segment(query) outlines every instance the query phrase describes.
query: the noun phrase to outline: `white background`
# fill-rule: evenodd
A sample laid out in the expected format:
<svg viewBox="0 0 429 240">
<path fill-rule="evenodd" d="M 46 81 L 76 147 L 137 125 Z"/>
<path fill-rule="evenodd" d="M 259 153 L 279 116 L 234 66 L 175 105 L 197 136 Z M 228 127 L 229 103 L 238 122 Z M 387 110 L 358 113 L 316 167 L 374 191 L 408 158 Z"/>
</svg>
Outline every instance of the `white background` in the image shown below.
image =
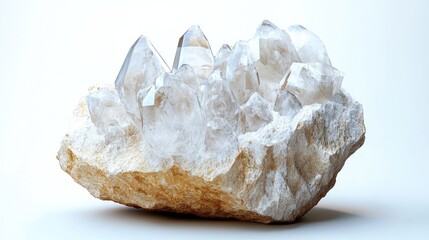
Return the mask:
<svg viewBox="0 0 429 240">
<path fill-rule="evenodd" d="M 427 179 L 429 163 L 429 112 L 429 7 L 424 1 L 258 1 L 177 1 L 173 2 L 149 1 L 17 1 L 0 1 L 0 239 L 192 239 L 265 238 L 269 239 L 346 238 L 366 239 L 425 238 L 429 224 L 429 183 Z M 55 156 L 78 98 L 86 94 L 88 87 L 96 83 L 114 81 L 129 48 L 141 33 L 148 36 L 168 63 L 172 64 L 178 39 L 192 23 L 200 25 L 210 42 L 215 53 L 224 42 L 233 45 L 237 40 L 250 38 L 263 19 L 269 19 L 283 29 L 292 24 L 301 24 L 319 35 L 326 45 L 333 65 L 345 73 L 343 87 L 364 106 L 367 136 L 364 146 L 350 157 L 337 179 L 337 184 L 319 204 L 296 225 L 266 225 L 233 221 L 207 220 L 168 214 L 152 214 L 95 199 L 61 170 Z"/>
</svg>

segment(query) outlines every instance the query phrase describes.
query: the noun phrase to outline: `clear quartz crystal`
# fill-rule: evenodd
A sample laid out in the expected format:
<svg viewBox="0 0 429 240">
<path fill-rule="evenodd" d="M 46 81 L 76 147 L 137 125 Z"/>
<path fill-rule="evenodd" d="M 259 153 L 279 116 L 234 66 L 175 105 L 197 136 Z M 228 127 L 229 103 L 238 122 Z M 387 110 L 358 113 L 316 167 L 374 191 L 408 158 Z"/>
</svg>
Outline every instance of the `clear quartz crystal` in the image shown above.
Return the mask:
<svg viewBox="0 0 429 240">
<path fill-rule="evenodd" d="M 307 105 L 315 103 L 323 103 L 328 100 L 340 90 L 343 77 L 343 73 L 335 68 L 318 63 L 294 63 L 290 69 L 290 74 L 287 80 L 286 85 L 282 87 L 297 97 L 297 98 L 302 105 Z"/>
<path fill-rule="evenodd" d="M 287 84 L 288 79 L 291 74 L 290 69 L 284 76 L 280 82 L 280 86 L 278 92 L 277 90 L 277 95 L 276 100 L 274 104 L 273 110 L 277 112 L 282 116 L 287 116 L 285 117 L 293 118 L 299 111 L 302 107 L 301 103 L 299 101 L 295 95 L 291 93 L 286 90 Z"/>
<path fill-rule="evenodd" d="M 203 93 L 202 105 L 205 115 L 207 123 L 207 129 L 205 139 L 206 150 L 219 152 L 228 151 L 228 149 L 234 149 L 233 145 L 238 148 L 237 130 L 239 106 L 227 82 L 223 79 L 219 70 L 215 70 L 215 72 L 208 78 L 206 86 Z"/>
<path fill-rule="evenodd" d="M 226 70 L 226 79 L 229 83 L 233 92 L 237 99 L 240 104 L 245 103 L 253 93 L 257 91 L 259 86 L 259 77 L 255 67 L 254 68 L 252 53 L 248 42 L 242 41 L 238 41 L 235 45 L 233 50 L 228 60 Z"/>
<path fill-rule="evenodd" d="M 297 114 L 302 107 L 296 96 L 291 93 L 287 91 L 279 91 L 274 105 L 274 109 L 273 110 L 277 112 L 282 116 L 288 116 L 286 117 L 292 118 Z"/>
<path fill-rule="evenodd" d="M 205 137 L 205 145 L 207 150 L 216 153 L 218 156 L 220 153 L 227 152 L 238 149 L 238 142 L 237 133 L 236 129 L 232 126 L 230 122 L 222 118 L 216 118 L 208 121 L 207 126 L 207 131 Z"/>
<path fill-rule="evenodd" d="M 271 105 L 258 93 L 254 93 L 245 104 L 241 106 L 240 117 L 240 122 L 243 132 L 249 132 L 256 131 L 261 128 L 265 126 L 273 120 L 272 113 Z"/>
<path fill-rule="evenodd" d="M 213 64 L 214 60 L 212 51 L 209 43 L 207 39 L 202 31 L 199 26 L 194 25 L 189 28 L 179 40 L 173 65 L 173 69 L 178 70 L 183 64 L 187 64 L 194 68 L 196 74 L 200 82 L 206 79 L 210 75 L 213 70 Z"/>
<path fill-rule="evenodd" d="M 198 80 L 197 76 L 194 70 L 191 66 L 187 64 L 183 64 L 175 73 L 176 76 L 182 81 L 187 84 L 194 89 L 194 90 L 199 91 L 200 84 Z"/>
<path fill-rule="evenodd" d="M 308 30 L 300 25 L 291 25 L 287 30 L 297 51 L 302 63 L 318 62 L 331 67 L 331 63 L 326 50 L 325 46 L 319 37 L 312 32 Z"/>
<path fill-rule="evenodd" d="M 157 78 L 156 83 L 139 92 L 139 96 L 140 110 L 143 121 L 143 138 L 151 148 L 154 157 L 169 158 L 173 156 L 191 156 L 194 151 L 198 150 L 203 143 L 205 130 L 205 123 L 204 118 L 198 98 L 194 90 L 189 86 L 181 81 L 177 76 L 167 73 Z"/>
<path fill-rule="evenodd" d="M 146 37 L 140 36 L 130 49 L 123 64 L 115 82 L 115 87 L 118 93 L 119 97 L 125 108 L 137 126 L 141 126 L 141 119 L 138 107 L 137 94 L 139 90 L 148 86 L 154 83 L 155 79 L 163 73 L 170 70 L 169 68 L 157 51 Z"/>
<path fill-rule="evenodd" d="M 203 93 L 202 104 L 206 118 L 209 120 L 217 118 L 222 118 L 232 123 L 237 120 L 237 116 L 239 109 L 239 105 L 236 99 L 231 90 L 229 85 L 222 77 L 219 71 L 216 70 L 208 79 L 206 86 Z"/>
<path fill-rule="evenodd" d="M 226 68 L 227 64 L 227 61 L 232 52 L 232 51 L 231 47 L 227 44 L 223 44 L 221 48 L 219 50 L 216 56 L 214 61 L 214 65 L 213 69 L 215 70 L 219 70 L 222 75 L 222 77 L 225 77 Z"/>
<path fill-rule="evenodd" d="M 119 98 L 117 92 L 111 89 L 106 88 L 102 87 L 92 93 L 86 97 L 87 104 L 90 115 L 91 120 L 95 126 L 100 130 L 98 131 L 105 133 L 106 138 L 110 138 L 121 135 L 125 135 L 123 129 L 128 126 L 132 125 L 132 121 L 129 116 L 124 107 L 121 103 Z"/>
<path fill-rule="evenodd" d="M 300 60 L 290 37 L 286 31 L 280 29 L 269 21 L 265 20 L 259 27 L 254 37 L 250 40 L 253 52 L 258 54 L 257 58 L 255 58 L 255 66 L 258 72 L 260 81 L 260 93 L 265 98 L 272 104 L 273 104 L 276 98 L 276 90 L 278 87 L 280 81 L 293 62 L 299 62 Z"/>
<path fill-rule="evenodd" d="M 201 150 L 207 150 L 210 159 L 221 159 L 236 154 L 239 148 L 238 137 L 242 133 L 258 131 L 273 120 L 273 111 L 277 112 L 281 117 L 292 118 L 306 105 L 328 101 L 344 102 L 346 92 L 340 90 L 343 76 L 341 72 L 332 67 L 323 42 L 313 33 L 298 25 L 289 27 L 287 31 L 282 30 L 269 21 L 263 21 L 250 41 L 238 41 L 232 49 L 225 43 L 214 58 L 208 41 L 198 26 L 191 26 L 179 40 L 172 72 L 147 38 L 142 36 L 131 47 L 115 82 L 116 91 L 105 88 L 98 89 L 87 96 L 87 103 L 92 121 L 99 131 L 105 132 L 107 140 L 126 135 L 126 127 L 135 126 L 140 130 L 144 144 L 150 148 L 150 156 L 156 158 L 171 158 L 177 156 L 188 158 L 199 157 Z"/>
</svg>

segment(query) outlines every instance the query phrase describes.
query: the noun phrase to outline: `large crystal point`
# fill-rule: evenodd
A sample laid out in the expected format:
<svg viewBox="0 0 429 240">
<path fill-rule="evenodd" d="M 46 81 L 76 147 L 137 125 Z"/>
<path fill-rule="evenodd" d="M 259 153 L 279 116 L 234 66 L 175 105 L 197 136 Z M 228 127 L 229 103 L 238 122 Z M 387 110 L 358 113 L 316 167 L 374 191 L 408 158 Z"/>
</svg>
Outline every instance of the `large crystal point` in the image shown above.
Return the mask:
<svg viewBox="0 0 429 240">
<path fill-rule="evenodd" d="M 254 60 L 253 59 L 251 50 L 248 42 L 242 41 L 238 41 L 235 45 L 233 50 L 228 60 L 226 70 L 226 78 L 230 85 L 232 90 L 238 101 L 240 105 L 246 102 L 252 94 L 258 90 L 259 84 L 259 78 L 258 73 L 255 68 L 253 64 Z"/>
<path fill-rule="evenodd" d="M 265 126 L 273 120 L 270 104 L 262 97 L 256 92 L 249 99 L 241 108 L 240 115 L 240 122 L 243 132 L 249 132 L 256 131 L 261 128 Z"/>
<path fill-rule="evenodd" d="M 323 103 L 329 99 L 340 90 L 343 77 L 343 73 L 335 68 L 318 63 L 294 63 L 290 69 L 290 75 L 285 83 L 286 85 L 281 87 L 294 94 L 302 105 L 306 105 L 316 103 Z"/>
<path fill-rule="evenodd" d="M 219 50 L 216 56 L 214 61 L 214 65 L 213 69 L 215 70 L 219 70 L 221 73 L 223 78 L 224 77 L 225 77 L 226 68 L 227 64 L 227 61 L 232 52 L 232 51 L 229 45 L 227 44 L 223 44 L 221 48 Z"/>
<path fill-rule="evenodd" d="M 252 51 L 259 54 L 255 61 L 255 66 L 258 72 L 260 81 L 260 91 L 263 97 L 273 104 L 276 98 L 276 90 L 280 81 L 294 61 L 299 63 L 300 59 L 290 38 L 290 37 L 286 31 L 280 29 L 269 21 L 265 20 L 259 27 L 254 37 L 250 40 L 252 48 Z"/>
<path fill-rule="evenodd" d="M 115 82 L 115 87 L 123 104 L 137 126 L 141 126 L 141 119 L 139 109 L 138 107 L 137 94 L 140 90 L 154 83 L 155 79 L 163 73 L 167 71 L 170 71 L 168 66 L 151 43 L 146 37 L 141 36 L 133 45 L 130 49 L 123 64 Z"/>
<path fill-rule="evenodd" d="M 169 158 L 173 156 L 184 156 L 189 157 L 194 151 L 198 150 L 203 143 L 203 139 L 205 131 L 205 125 L 204 118 L 198 98 L 194 90 L 175 76 L 166 72 L 165 74 L 156 79 L 156 83 L 139 92 L 139 97 L 140 109 L 143 121 L 143 138 L 150 147 L 153 157 Z"/>
<path fill-rule="evenodd" d="M 316 62 L 322 63 L 322 64 L 330 66 L 331 64 L 330 60 L 327 53 L 325 46 L 319 37 L 312 32 L 308 30 L 300 25 L 291 25 L 287 30 L 297 51 L 300 58 L 303 63 Z"/>
<path fill-rule="evenodd" d="M 200 28 L 200 27 L 194 25 L 189 28 L 179 40 L 173 65 L 173 69 L 178 70 L 183 64 L 187 64 L 194 68 L 196 74 L 200 81 L 206 80 L 213 70 L 213 54 L 211 50 L 209 42 Z"/>
</svg>

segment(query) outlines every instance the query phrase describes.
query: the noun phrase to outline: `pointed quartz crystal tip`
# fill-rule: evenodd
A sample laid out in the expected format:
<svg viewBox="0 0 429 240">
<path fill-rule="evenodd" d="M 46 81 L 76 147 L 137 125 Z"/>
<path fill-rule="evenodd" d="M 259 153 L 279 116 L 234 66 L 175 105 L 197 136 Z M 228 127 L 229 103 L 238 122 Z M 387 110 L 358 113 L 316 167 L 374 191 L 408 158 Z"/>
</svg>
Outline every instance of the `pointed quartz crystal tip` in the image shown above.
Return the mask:
<svg viewBox="0 0 429 240">
<path fill-rule="evenodd" d="M 155 79 L 163 73 L 170 70 L 170 69 L 149 40 L 145 36 L 140 36 L 130 49 L 122 66 L 115 82 L 115 87 L 121 101 L 137 126 L 141 126 L 141 117 L 138 108 L 137 93 L 142 89 L 154 83 Z"/>
<path fill-rule="evenodd" d="M 223 44 L 219 50 L 216 56 L 214 61 L 214 65 L 213 70 L 219 70 L 223 78 L 224 77 L 225 77 L 226 68 L 227 64 L 227 61 L 232 52 L 232 51 L 231 47 L 227 44 Z"/>
<path fill-rule="evenodd" d="M 327 53 L 325 45 L 317 35 L 300 25 L 291 25 L 287 30 L 292 40 L 300 58 L 303 63 L 318 62 L 331 67 L 331 63 Z"/>
<path fill-rule="evenodd" d="M 194 25 L 189 28 L 179 40 L 173 65 L 173 69 L 176 70 L 180 68 L 183 64 L 187 64 L 194 68 L 196 74 L 200 81 L 206 80 L 213 70 L 213 64 L 214 60 L 210 45 L 207 39 L 202 31 L 199 26 Z"/>
<path fill-rule="evenodd" d="M 279 29 L 275 24 L 270 21 L 265 19 L 265 21 L 264 19 L 260 25 L 259 24 L 258 30 L 260 31 L 262 31 L 267 30 L 265 31 L 279 30 Z"/>
<path fill-rule="evenodd" d="M 274 104 L 276 97 L 276 90 L 278 87 L 280 81 L 293 62 L 300 62 L 300 59 L 290 37 L 286 31 L 280 29 L 268 20 L 264 20 L 258 28 L 256 33 L 250 41 L 254 43 L 251 46 L 253 52 L 258 52 L 259 54 L 254 63 L 259 75 L 260 81 L 260 94 L 272 104 Z"/>
<path fill-rule="evenodd" d="M 287 80 L 281 88 L 295 95 L 296 97 L 303 106 L 315 103 L 320 103 L 322 104 L 333 97 L 337 93 L 340 91 L 343 76 L 342 72 L 330 66 L 327 66 L 317 62 L 315 63 L 294 63 L 290 69 L 290 74 Z"/>
<path fill-rule="evenodd" d="M 124 130 L 126 128 L 133 125 L 132 121 L 120 101 L 117 92 L 113 90 L 108 88 L 102 87 L 93 92 L 86 97 L 86 100 L 90 116 L 91 121 L 97 128 L 100 132 L 105 133 L 105 140 L 109 142 L 113 141 L 118 138 L 125 135 Z"/>
</svg>

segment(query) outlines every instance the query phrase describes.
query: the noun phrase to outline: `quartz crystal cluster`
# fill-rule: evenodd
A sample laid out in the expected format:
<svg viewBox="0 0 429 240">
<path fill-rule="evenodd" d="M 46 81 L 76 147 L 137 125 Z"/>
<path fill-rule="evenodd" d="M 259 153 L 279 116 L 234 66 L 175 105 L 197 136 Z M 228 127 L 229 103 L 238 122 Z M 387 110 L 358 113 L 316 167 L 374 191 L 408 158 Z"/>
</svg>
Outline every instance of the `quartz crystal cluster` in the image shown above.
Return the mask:
<svg viewBox="0 0 429 240">
<path fill-rule="evenodd" d="M 94 87 L 76 109 L 74 123 L 63 141 L 58 157 L 62 168 L 96 197 L 146 209 L 187 213 L 211 217 L 227 217 L 260 222 L 293 222 L 312 208 L 334 184 L 336 175 L 348 157 L 363 144 L 365 131 L 362 108 L 341 86 L 344 74 L 332 66 L 323 42 L 312 32 L 299 25 L 291 26 L 285 31 L 268 21 L 263 21 L 252 38 L 246 41 L 238 41 L 232 48 L 225 43 L 215 55 L 206 37 L 198 26 L 191 26 L 179 40 L 173 67 L 169 67 L 147 37 L 142 36 L 131 46 L 113 87 Z"/>
</svg>

